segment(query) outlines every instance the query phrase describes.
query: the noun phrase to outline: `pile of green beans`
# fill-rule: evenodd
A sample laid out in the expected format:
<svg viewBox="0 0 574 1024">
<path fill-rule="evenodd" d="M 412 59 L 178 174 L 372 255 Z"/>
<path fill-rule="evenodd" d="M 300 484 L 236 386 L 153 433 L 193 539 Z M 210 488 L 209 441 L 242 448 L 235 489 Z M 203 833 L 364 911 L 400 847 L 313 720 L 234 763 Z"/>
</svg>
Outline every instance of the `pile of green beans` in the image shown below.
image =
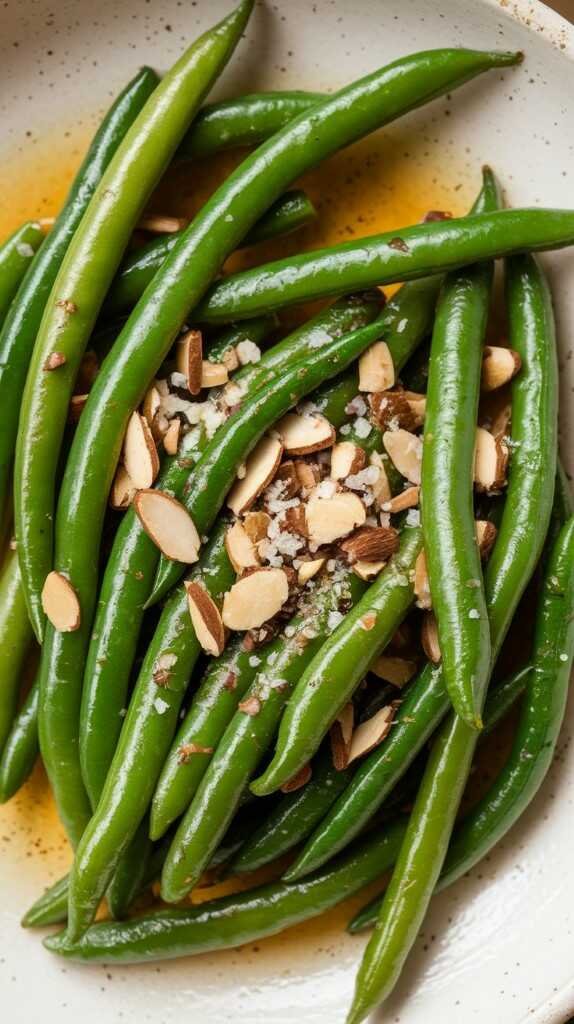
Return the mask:
<svg viewBox="0 0 574 1024">
<path fill-rule="evenodd" d="M 195 41 L 162 80 L 144 67 L 107 112 L 48 237 L 31 221 L 0 246 L 0 518 L 7 529 L 13 492 L 16 542 L 3 548 L 0 575 L 0 803 L 19 792 L 41 752 L 60 817 L 75 852 L 70 872 L 44 893 L 23 917 L 23 926 L 66 925 L 44 945 L 61 956 L 81 961 L 137 963 L 213 951 L 259 939 L 322 913 L 393 869 L 386 890 L 353 918 L 350 932 L 372 926 L 347 1024 L 360 1024 L 393 990 L 433 894 L 466 873 L 505 835 L 536 794 L 550 766 L 563 719 L 574 652 L 574 521 L 568 483 L 557 461 L 557 367 L 551 294 L 533 252 L 574 245 L 574 210 L 501 209 L 497 181 L 484 167 L 481 191 L 468 216 L 439 218 L 221 276 L 226 259 L 238 249 L 297 230 L 318 214 L 297 183 L 301 175 L 352 142 L 485 72 L 520 64 L 522 54 L 446 48 L 405 56 L 330 95 L 296 92 L 251 94 L 201 106 L 243 36 L 254 2 L 242 0 L 230 15 Z M 154 392 L 182 394 L 178 340 L 200 326 L 202 359 L 229 367 L 230 382 L 183 405 L 178 452 L 158 456 L 154 489 L 188 515 L 198 535 L 197 561 L 191 566 L 167 557 L 141 510 L 107 511 L 129 419 Z M 483 417 L 483 356 L 496 258 L 505 258 L 507 332 L 517 373 L 510 379 L 509 466 L 502 497 L 475 494 L 475 438 Z M 139 217 L 170 162 L 196 161 L 232 147 L 252 148 L 186 227 L 137 247 Z M 286 599 L 262 627 L 231 632 L 226 612 L 246 575 L 282 566 Z M 457 821 L 478 742 L 520 701 L 510 756 L 485 795 Z M 159 882 L 162 901 L 179 904 L 204 878 L 249 874 L 269 865 L 276 881 L 205 903 L 131 916 L 141 894 Z M 487 690 L 517 608 L 536 571 L 535 624 L 522 666 Z M 246 478 L 255 448 L 268 436 L 280 441 L 276 467 L 235 520 L 224 506 L 234 482 Z M 353 528 L 329 543 L 315 544 L 309 500 L 336 495 L 361 505 Z M 73 629 L 58 629 L 43 588 L 52 571 L 68 582 L 79 609 Z M 423 553 L 439 654 L 415 641 Z M 85 349 L 94 349 L 100 364 L 74 429 L 67 421 Z M 291 412 L 326 418 L 328 441 L 288 445 Z M 288 334 L 276 314 L 286 306 L 334 298 Z M 392 440 L 402 414 L 410 424 L 406 452 L 420 452 L 419 467 L 392 463 Z M 474 521 L 489 516 L 498 532 L 483 567 Z M 403 692 L 384 680 L 394 657 L 407 669 Z M 207 642 L 187 591 L 204 592 Z M 251 559 L 242 562 L 232 544 L 243 523 Z M 387 418 L 371 396 L 388 391 L 398 413 Z M 277 526 L 288 560 L 268 553 L 274 532 Z M 257 537 L 248 535 L 246 509 L 258 514 Z M 385 552 L 381 560 L 356 554 L 362 545 Z M 145 443 L 160 445 L 159 414 Z M 111 920 L 94 923 L 103 897 Z M 336 479 L 333 444 L 347 470 Z M 379 733 L 368 732 L 379 712 L 387 716 Z M 403 282 L 389 301 L 380 288 Z"/>
</svg>

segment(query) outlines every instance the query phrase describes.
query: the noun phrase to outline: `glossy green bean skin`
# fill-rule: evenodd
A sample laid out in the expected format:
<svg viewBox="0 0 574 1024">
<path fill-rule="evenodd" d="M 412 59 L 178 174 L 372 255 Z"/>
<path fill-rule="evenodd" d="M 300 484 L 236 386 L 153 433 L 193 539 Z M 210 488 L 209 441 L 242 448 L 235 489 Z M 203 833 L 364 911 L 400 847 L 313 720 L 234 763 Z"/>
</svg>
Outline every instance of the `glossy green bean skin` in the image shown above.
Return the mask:
<svg viewBox="0 0 574 1024">
<path fill-rule="evenodd" d="M 149 863 L 153 853 L 153 845 L 148 836 L 149 820 L 147 814 L 142 820 L 136 832 L 120 858 L 109 886 L 106 893 L 106 900 L 111 916 L 118 921 L 125 916 L 134 899 L 145 886 L 145 880 L 149 870 Z"/>
<path fill-rule="evenodd" d="M 94 925 L 80 940 L 71 943 L 64 933 L 46 938 L 43 943 L 52 951 L 70 959 L 112 962 L 140 962 L 167 959 L 236 946 L 270 935 L 318 915 L 376 879 L 392 864 L 397 852 L 403 830 L 402 822 L 387 827 L 376 836 L 363 843 L 336 863 L 305 882 L 294 884 L 275 882 L 247 892 L 221 898 L 200 906 L 162 911 L 123 923 L 106 923 Z"/>
<path fill-rule="evenodd" d="M 18 552 L 10 549 L 6 554 L 0 577 L 0 755 L 3 750 L 15 718 L 24 661 L 32 644 L 33 633 L 28 616 L 21 581 Z"/>
<path fill-rule="evenodd" d="M 0 326 L 2 326 L 23 279 L 27 272 L 44 237 L 41 227 L 37 222 L 30 221 L 25 223 L 13 232 L 0 246 Z"/>
<path fill-rule="evenodd" d="M 228 826 L 249 781 L 271 742 L 284 707 L 300 676 L 321 648 L 329 632 L 329 613 L 355 602 L 365 588 L 361 581 L 347 573 L 340 582 L 320 582 L 318 589 L 290 625 L 289 636 L 277 638 L 269 647 L 266 659 L 247 694 L 246 700 L 255 698 L 258 703 L 257 714 L 251 715 L 239 709 L 224 734 L 189 807 L 178 827 L 163 868 L 161 887 L 162 897 L 168 901 L 177 901 L 191 889 L 206 868 Z"/>
<path fill-rule="evenodd" d="M 68 893 L 69 875 L 66 874 L 59 879 L 44 892 L 29 909 L 21 920 L 22 927 L 42 927 L 65 922 L 67 918 L 68 902 Z"/>
<path fill-rule="evenodd" d="M 416 559 L 422 547 L 422 534 L 419 528 L 406 528 L 403 532 L 399 551 L 395 554 L 355 608 L 345 617 L 300 679 L 280 724 L 274 758 L 263 774 L 251 784 L 252 792 L 259 796 L 268 794 L 281 786 L 299 771 L 313 755 L 338 713 L 349 699 L 375 658 L 384 648 L 414 601 L 412 578 Z"/>
<path fill-rule="evenodd" d="M 39 688 L 36 680 L 30 690 L 22 706 L 17 712 L 0 757 L 0 803 L 7 802 L 21 787 L 32 772 L 39 752 L 38 731 L 38 714 Z"/>
<path fill-rule="evenodd" d="M 553 313 L 547 283 L 533 257 L 523 255 L 508 262 L 507 273 L 507 300 L 510 342 L 522 358 L 522 370 L 512 384 L 512 429 L 513 451 L 506 501 L 495 546 L 487 566 L 485 582 L 494 661 L 519 600 L 539 558 L 551 517 L 557 449 L 557 373 Z M 476 732 L 455 715 L 450 715 L 437 734 L 406 832 L 405 839 L 371 939 L 357 977 L 355 997 L 348 1021 L 356 1024 L 391 992 L 418 932 L 444 862 L 456 814 L 469 771 L 476 743 Z"/>
<path fill-rule="evenodd" d="M 75 230 L 106 167 L 128 128 L 138 114 L 158 83 L 158 76 L 149 68 L 143 67 L 118 97 L 104 118 L 75 177 L 65 202 L 37 256 L 28 270 L 0 333 L 0 391 L 2 398 L 0 405 L 0 509 L 5 505 L 15 447 L 21 401 L 30 360 L 44 310 L 61 262 Z"/>
<path fill-rule="evenodd" d="M 254 0 L 243 0 L 234 12 L 193 44 L 160 82 L 127 132 L 101 177 L 63 258 L 45 309 L 31 359 L 21 410 L 15 461 L 15 500 L 16 534 L 22 545 L 22 573 L 29 612 L 38 638 L 42 639 L 45 622 L 40 597 L 45 578 L 53 566 L 54 515 L 56 500 L 56 472 L 76 374 L 95 321 L 133 230 L 150 195 L 167 166 L 201 102 L 234 50 L 251 12 Z M 67 362 L 49 373 L 44 368 L 53 351 L 61 353 Z"/>
<path fill-rule="evenodd" d="M 185 587 L 181 586 L 173 594 L 165 606 L 143 662 L 114 755 L 97 808 L 81 838 L 70 877 L 69 918 L 70 935 L 77 936 L 88 926 L 123 854 L 137 830 L 149 806 L 157 780 L 177 727 L 180 708 L 201 649 L 190 621 Z M 219 601 L 236 577 L 226 553 L 224 542 L 226 524 L 222 522 L 214 532 L 190 578 L 200 579 L 214 599 Z M 170 669 L 167 685 L 159 685 L 154 676 L 157 671 L 157 659 L 165 653 L 175 655 L 176 661 Z"/>
<path fill-rule="evenodd" d="M 217 323 L 269 313 L 294 304 L 337 295 L 343 292 L 414 279 L 461 268 L 470 264 L 526 251 L 540 251 L 571 246 L 574 241 L 574 211 L 558 209 L 517 208 L 417 225 L 392 232 L 388 232 L 279 260 L 229 276 L 211 288 L 194 312 L 195 319 L 207 323 Z"/>
<path fill-rule="evenodd" d="M 201 109 L 178 149 L 177 157 L 183 159 L 208 156 L 226 149 L 257 145 L 269 138 L 310 107 L 326 98 L 324 94 L 299 91 L 272 92 L 241 95 L 229 100 L 206 105 Z"/>
<path fill-rule="evenodd" d="M 120 268 L 117 276 L 106 298 L 104 309 L 106 315 L 115 316 L 133 308 L 169 254 L 179 243 L 182 232 L 175 232 L 157 238 L 128 256 Z M 307 224 L 316 217 L 316 211 L 310 200 L 302 190 L 293 190 L 282 195 L 252 228 L 241 242 L 241 247 L 257 244 L 264 241 L 289 234 Z"/>
<path fill-rule="evenodd" d="M 490 667 L 490 635 L 479 550 L 476 540 L 473 485 L 475 444 L 484 339 L 490 303 L 494 267 L 490 261 L 446 275 L 437 306 L 430 353 L 421 479 L 421 518 L 432 605 L 437 621 L 444 682 L 454 709 L 465 722 L 475 728 L 482 726 L 477 698 L 483 691 Z M 497 184 L 490 170 L 483 170 L 483 189 L 474 209 L 478 212 L 496 209 L 500 204 Z"/>
</svg>

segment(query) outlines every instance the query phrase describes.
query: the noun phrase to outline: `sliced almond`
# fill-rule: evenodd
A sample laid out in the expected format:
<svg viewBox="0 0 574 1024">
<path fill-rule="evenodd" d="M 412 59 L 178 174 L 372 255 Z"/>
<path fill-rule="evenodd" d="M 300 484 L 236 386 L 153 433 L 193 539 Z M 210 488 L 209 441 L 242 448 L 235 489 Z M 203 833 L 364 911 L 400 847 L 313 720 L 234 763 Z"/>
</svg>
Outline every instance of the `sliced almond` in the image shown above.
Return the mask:
<svg viewBox="0 0 574 1024">
<path fill-rule="evenodd" d="M 74 424 L 78 422 L 90 395 L 86 394 L 77 394 L 72 396 L 70 400 L 68 415 L 69 421 Z"/>
<path fill-rule="evenodd" d="M 127 472 L 124 466 L 120 464 L 116 471 L 110 494 L 110 504 L 112 508 L 119 510 L 123 510 L 129 507 L 132 502 L 137 490 Z"/>
<path fill-rule="evenodd" d="M 291 454 L 304 455 L 331 447 L 335 440 L 335 430 L 325 416 L 318 414 L 304 416 L 293 413 L 287 413 L 276 425 L 276 429 L 282 441 L 285 451 Z"/>
<path fill-rule="evenodd" d="M 42 607 L 47 617 L 56 630 L 60 632 L 72 632 L 79 628 L 81 620 L 81 612 L 79 600 L 76 591 L 68 579 L 58 571 L 52 571 L 46 576 L 41 596 Z"/>
<path fill-rule="evenodd" d="M 365 467 L 366 458 L 364 450 L 352 442 L 344 441 L 334 445 L 331 454 L 331 462 L 330 475 L 333 480 L 343 480 L 350 475 L 357 473 Z"/>
<path fill-rule="evenodd" d="M 364 756 L 374 749 L 385 739 L 389 732 L 396 712 L 397 704 L 394 702 L 382 708 L 374 715 L 355 729 L 351 742 L 349 758 L 349 764 L 358 758 Z"/>
<path fill-rule="evenodd" d="M 375 527 L 365 526 L 358 530 L 350 537 L 340 544 L 340 548 L 350 565 L 358 561 L 376 562 L 387 561 L 399 548 L 399 535 L 397 530 L 391 527 Z"/>
<path fill-rule="evenodd" d="M 359 391 L 366 392 L 381 392 L 393 387 L 395 380 L 395 371 L 392 356 L 387 344 L 382 340 L 371 345 L 361 356 L 359 360 Z"/>
<path fill-rule="evenodd" d="M 300 487 L 304 490 L 308 491 L 312 491 L 316 484 L 320 482 L 321 476 L 320 470 L 317 464 L 296 460 L 293 464 Z"/>
<path fill-rule="evenodd" d="M 311 497 L 306 506 L 306 514 L 307 526 L 310 540 L 318 546 L 331 543 L 351 533 L 353 529 L 364 524 L 366 517 L 366 509 L 356 494 L 348 492 L 335 493 L 331 498 Z"/>
<path fill-rule="evenodd" d="M 203 754 L 212 754 L 214 751 L 214 747 L 207 746 L 191 742 L 193 743 L 182 744 L 178 749 L 178 764 L 185 764 L 189 762 L 194 755 Z"/>
<path fill-rule="evenodd" d="M 161 403 L 161 397 L 157 388 L 152 384 L 146 393 L 142 406 L 142 413 L 151 429 L 153 426 L 154 420 L 160 409 Z"/>
<path fill-rule="evenodd" d="M 160 411 L 153 420 L 151 427 L 152 435 L 156 443 L 156 444 L 163 443 L 166 435 L 170 427 L 170 420 Z M 175 422 L 179 423 L 179 419 L 175 418 L 171 423 Z"/>
<path fill-rule="evenodd" d="M 240 521 L 236 521 L 227 531 L 225 537 L 225 546 L 230 560 L 236 572 L 240 574 L 247 568 L 255 566 L 259 564 L 259 560 L 256 547 L 246 530 Z"/>
<path fill-rule="evenodd" d="M 367 582 L 375 578 L 382 570 L 386 566 L 386 561 L 379 561 L 375 562 L 371 561 L 359 560 L 354 562 L 352 567 L 355 575 Z"/>
<path fill-rule="evenodd" d="M 225 351 L 221 357 L 221 361 L 229 374 L 233 373 L 239 368 L 240 364 L 236 348 L 232 346 Z"/>
<path fill-rule="evenodd" d="M 176 350 L 176 363 L 178 371 L 183 374 L 186 379 L 188 389 L 192 395 L 198 394 L 202 387 L 203 367 L 202 357 L 203 347 L 202 335 L 200 331 L 192 330 L 187 332 L 179 341 Z"/>
<path fill-rule="evenodd" d="M 424 614 L 421 627 L 421 643 L 425 654 L 431 663 L 438 664 L 441 660 L 441 655 L 439 643 L 437 622 L 433 612 L 429 611 Z"/>
<path fill-rule="evenodd" d="M 428 610 L 432 607 L 430 587 L 427 566 L 426 555 L 423 549 L 418 554 L 415 564 L 414 577 L 414 592 L 417 598 L 416 603 L 419 608 Z"/>
<path fill-rule="evenodd" d="M 351 743 L 353 733 L 354 717 L 354 708 L 352 703 L 348 702 L 341 710 L 338 714 L 330 729 L 330 742 L 333 764 L 337 771 L 341 771 L 345 770 L 349 762 Z"/>
<path fill-rule="evenodd" d="M 271 517 L 264 511 L 253 511 L 246 514 L 243 520 L 243 526 L 250 539 L 256 544 L 267 537 L 267 533 L 268 527 L 271 521 Z"/>
<path fill-rule="evenodd" d="M 241 578 L 224 596 L 222 616 L 223 622 L 229 629 L 241 631 L 260 627 L 278 613 L 289 598 L 289 584 L 287 574 L 280 568 L 262 568 Z"/>
<path fill-rule="evenodd" d="M 478 427 L 476 433 L 474 464 L 474 482 L 477 490 L 483 492 L 490 493 L 503 487 L 506 482 L 506 472 L 509 454 L 507 447 L 501 439 L 497 438 L 484 428 Z"/>
<path fill-rule="evenodd" d="M 223 363 L 217 363 L 204 360 L 202 364 L 201 375 L 201 387 L 207 389 L 221 386 L 227 383 L 228 379 L 228 373 L 227 369 Z"/>
<path fill-rule="evenodd" d="M 136 488 L 150 488 L 159 472 L 159 458 L 154 440 L 147 421 L 138 412 L 134 412 L 130 417 L 124 441 L 124 464 L 130 478 Z"/>
<path fill-rule="evenodd" d="M 301 788 L 309 782 L 312 776 L 312 768 L 310 763 L 308 762 L 290 779 L 280 787 L 281 791 L 285 793 L 293 792 Z"/>
<path fill-rule="evenodd" d="M 300 485 L 294 464 L 290 459 L 280 465 L 275 476 L 275 480 L 280 480 L 283 485 L 281 492 L 281 499 L 290 500 L 298 494 L 300 490 Z"/>
<path fill-rule="evenodd" d="M 481 391 L 488 392 L 495 390 L 507 384 L 521 369 L 521 359 L 518 353 L 509 348 L 494 346 L 486 346 L 483 355 L 481 378 Z"/>
<path fill-rule="evenodd" d="M 196 581 L 185 582 L 189 611 L 198 642 L 206 653 L 213 656 L 220 656 L 225 646 L 225 631 L 221 615 L 217 606 L 202 584 Z"/>
<path fill-rule="evenodd" d="M 227 505 L 236 515 L 240 515 L 250 507 L 256 499 L 271 482 L 275 476 L 281 460 L 283 449 L 280 441 L 270 437 L 263 437 L 257 445 L 247 460 L 244 478 L 236 480 L 227 498 Z"/>
<path fill-rule="evenodd" d="M 319 558 L 309 561 L 303 562 L 298 569 L 298 584 L 303 585 L 313 578 L 321 569 L 326 562 L 326 558 Z"/>
<path fill-rule="evenodd" d="M 164 215 L 152 214 L 142 215 L 137 226 L 139 230 L 160 234 L 177 232 L 185 228 L 189 222 L 187 219 Z"/>
<path fill-rule="evenodd" d="M 482 560 L 486 560 L 490 553 L 495 542 L 497 534 L 497 529 L 494 523 L 487 520 L 476 520 L 475 527 L 477 541 L 480 555 Z"/>
<path fill-rule="evenodd" d="M 246 698 L 245 700 L 238 703 L 238 709 L 244 714 L 254 717 L 261 711 L 261 702 L 257 696 L 253 695 Z"/>
<path fill-rule="evenodd" d="M 420 485 L 421 479 L 422 449 L 422 442 L 421 438 L 410 432 L 403 429 L 399 429 L 395 431 L 386 431 L 383 435 L 383 444 L 391 460 L 400 474 L 413 484 Z"/>
<path fill-rule="evenodd" d="M 406 390 L 405 389 L 404 394 L 415 417 L 417 429 L 424 424 L 426 409 L 426 395 Z"/>
<path fill-rule="evenodd" d="M 46 371 L 54 371 L 67 363 L 66 357 L 62 352 L 52 351 L 44 363 L 43 369 Z"/>
<path fill-rule="evenodd" d="M 403 491 L 393 497 L 381 506 L 384 511 L 393 514 L 403 511 L 409 508 L 415 507 L 419 504 L 420 496 L 420 490 L 418 486 L 413 486 L 404 489 Z"/>
<path fill-rule="evenodd" d="M 372 491 L 376 503 L 380 507 L 386 502 L 390 500 L 392 495 L 384 461 L 380 453 L 375 451 L 371 453 L 369 461 L 371 465 L 376 467 L 379 471 L 379 475 L 376 481 L 372 485 Z"/>
<path fill-rule="evenodd" d="M 285 509 L 284 520 L 285 529 L 300 536 L 304 537 L 308 537 L 308 528 L 305 509 L 305 505 L 297 505 L 299 506 Z"/>
<path fill-rule="evenodd" d="M 169 424 L 169 425 L 163 436 L 163 442 L 166 453 L 170 455 L 174 455 L 178 452 L 180 429 L 181 431 L 181 423 L 178 418 L 174 418 Z"/>
<path fill-rule="evenodd" d="M 408 682 L 414 675 L 417 669 L 417 665 L 415 661 L 410 660 L 403 658 L 385 654 L 380 656 L 370 665 L 370 671 L 378 677 L 400 688 Z"/>
<path fill-rule="evenodd" d="M 166 558 L 188 564 L 197 561 L 201 544 L 201 540 L 194 523 L 186 508 L 169 494 L 157 489 L 140 489 L 134 499 L 134 508 L 144 529 Z"/>
<path fill-rule="evenodd" d="M 417 418 L 404 392 L 397 389 L 397 391 L 378 392 L 370 395 L 370 403 L 373 420 L 380 429 L 387 430 L 390 426 L 394 429 L 401 428 L 413 432 L 417 427 Z"/>
</svg>

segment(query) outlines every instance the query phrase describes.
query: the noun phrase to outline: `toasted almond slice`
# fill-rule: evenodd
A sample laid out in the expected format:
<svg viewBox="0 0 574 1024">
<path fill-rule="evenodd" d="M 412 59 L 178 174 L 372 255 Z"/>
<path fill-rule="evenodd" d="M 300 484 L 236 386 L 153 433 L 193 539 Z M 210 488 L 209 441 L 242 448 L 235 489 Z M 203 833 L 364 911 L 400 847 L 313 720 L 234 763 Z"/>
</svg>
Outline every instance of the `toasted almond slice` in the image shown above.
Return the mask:
<svg viewBox="0 0 574 1024">
<path fill-rule="evenodd" d="M 164 688 L 168 686 L 173 673 L 172 670 L 177 662 L 177 655 L 168 651 L 159 655 L 153 665 L 153 679 L 156 685 Z"/>
<path fill-rule="evenodd" d="M 395 382 L 395 371 L 392 356 L 387 344 L 383 341 L 378 341 L 369 347 L 361 356 L 359 360 L 359 391 L 366 392 L 380 392 L 391 388 Z"/>
<path fill-rule="evenodd" d="M 308 537 L 308 528 L 305 509 L 305 505 L 299 505 L 285 510 L 284 521 L 285 529 L 298 535 L 304 537 Z"/>
<path fill-rule="evenodd" d="M 215 657 L 221 654 L 225 646 L 225 631 L 221 615 L 217 606 L 202 584 L 196 581 L 187 581 L 185 585 L 190 616 L 198 641 L 205 652 Z"/>
<path fill-rule="evenodd" d="M 226 350 L 221 357 L 221 361 L 229 375 L 239 368 L 240 364 L 237 352 L 235 347 L 232 346 Z"/>
<path fill-rule="evenodd" d="M 383 435 L 383 444 L 391 460 L 400 474 L 413 484 L 420 485 L 421 479 L 422 449 L 422 440 L 414 434 L 403 429 L 399 429 L 395 431 L 386 431 Z"/>
<path fill-rule="evenodd" d="M 421 427 L 424 423 L 426 411 L 426 395 L 406 390 L 403 392 L 415 417 L 415 424 L 416 428 Z"/>
<path fill-rule="evenodd" d="M 110 504 L 112 508 L 119 510 L 124 510 L 130 506 L 136 493 L 136 489 L 124 466 L 120 463 L 116 471 L 110 494 Z"/>
<path fill-rule="evenodd" d="M 72 632 L 79 628 L 81 620 L 81 612 L 79 600 L 76 592 L 68 578 L 56 571 L 52 571 L 46 576 L 41 596 L 42 607 L 47 617 L 56 630 L 60 632 Z"/>
<path fill-rule="evenodd" d="M 276 429 L 283 443 L 285 451 L 290 454 L 304 455 L 331 447 L 335 440 L 335 430 L 325 416 L 318 414 L 304 416 L 293 413 L 287 413 L 276 425 Z"/>
<path fill-rule="evenodd" d="M 203 344 L 201 331 L 191 330 L 180 338 L 176 350 L 176 363 L 178 371 L 185 376 L 188 389 L 192 395 L 198 394 L 202 386 L 203 364 L 202 360 Z"/>
<path fill-rule="evenodd" d="M 370 667 L 370 671 L 380 678 L 400 688 L 408 682 L 414 675 L 418 666 L 415 661 L 410 660 L 390 655 L 383 654 L 376 658 Z"/>
<path fill-rule="evenodd" d="M 300 489 L 300 485 L 294 464 L 291 460 L 287 460 L 280 465 L 275 476 L 275 480 L 281 480 L 283 484 L 281 495 L 281 499 L 290 500 L 298 494 Z"/>
<path fill-rule="evenodd" d="M 392 527 L 375 527 L 365 526 L 358 530 L 340 544 L 340 548 L 351 566 L 358 561 L 376 562 L 387 561 L 399 548 L 399 535 L 397 530 Z"/>
<path fill-rule="evenodd" d="M 245 530 L 249 537 L 255 544 L 267 537 L 267 530 L 272 518 L 265 511 L 253 511 L 246 514 L 243 520 L 243 525 Z"/>
<path fill-rule="evenodd" d="M 78 422 L 82 412 L 87 402 L 89 395 L 87 394 L 76 394 L 71 397 L 69 406 L 68 417 L 69 421 L 74 424 Z"/>
<path fill-rule="evenodd" d="M 321 473 L 318 465 L 300 460 L 296 460 L 293 464 L 298 481 L 300 486 L 303 490 L 310 491 L 320 482 L 321 477 Z"/>
<path fill-rule="evenodd" d="M 159 472 L 159 459 L 155 443 L 150 429 L 146 420 L 138 412 L 134 412 L 129 420 L 124 443 L 124 465 L 133 483 L 136 488 L 150 488 Z"/>
<path fill-rule="evenodd" d="M 418 486 L 412 486 L 405 489 L 380 506 L 382 510 L 389 513 L 394 514 L 409 508 L 415 507 L 419 504 L 420 496 L 420 490 Z"/>
<path fill-rule="evenodd" d="M 330 729 L 330 742 L 333 764 L 337 771 L 341 771 L 345 770 L 348 764 L 354 723 L 354 705 L 349 701 L 341 710 L 338 714 Z"/>
<path fill-rule="evenodd" d="M 54 371 L 67 363 L 66 357 L 62 352 L 56 351 L 52 351 L 44 363 L 43 369 L 46 371 Z"/>
<path fill-rule="evenodd" d="M 245 529 L 241 522 L 237 521 L 227 531 L 225 537 L 225 546 L 230 560 L 236 572 L 241 573 L 244 569 L 259 565 L 259 559 L 255 545 Z"/>
<path fill-rule="evenodd" d="M 494 346 L 486 346 L 483 355 L 481 378 L 481 391 L 488 392 L 495 390 L 507 384 L 521 369 L 521 359 L 518 353 L 509 348 Z"/>
<path fill-rule="evenodd" d="M 306 561 L 301 564 L 298 571 L 298 582 L 300 585 L 304 585 L 318 573 L 326 562 L 326 558 L 320 558 L 309 561 Z"/>
<path fill-rule="evenodd" d="M 204 360 L 202 364 L 201 381 L 201 387 L 207 389 L 222 386 L 228 381 L 228 373 L 227 369 L 223 363 L 217 363 Z"/>
<path fill-rule="evenodd" d="M 240 515 L 248 509 L 262 492 L 272 482 L 280 463 L 283 449 L 280 441 L 270 437 L 263 437 L 257 445 L 247 460 L 245 476 L 241 479 L 236 480 L 227 498 L 227 505 L 236 515 Z"/>
<path fill-rule="evenodd" d="M 261 568 L 241 578 L 224 596 L 222 616 L 224 624 L 230 629 L 241 631 L 260 627 L 279 612 L 289 598 L 289 586 L 287 574 L 280 568 Z"/>
<path fill-rule="evenodd" d="M 432 663 L 437 664 L 441 661 L 441 655 L 439 643 L 437 622 L 434 614 L 431 610 L 424 614 L 421 627 L 421 643 L 424 651 L 427 657 Z"/>
<path fill-rule="evenodd" d="M 156 387 L 153 385 L 148 388 L 142 406 L 142 413 L 151 429 L 152 427 L 156 416 L 160 409 L 161 403 L 161 397 L 159 392 Z"/>
<path fill-rule="evenodd" d="M 261 707 L 261 702 L 258 697 L 253 695 L 238 703 L 238 708 L 242 713 L 253 717 L 260 713 Z"/>
<path fill-rule="evenodd" d="M 478 427 L 476 433 L 474 464 L 474 482 L 477 490 L 490 493 L 503 487 L 506 482 L 506 472 L 509 453 L 507 447 L 502 440 L 493 436 L 488 430 Z"/>
<path fill-rule="evenodd" d="M 172 496 L 160 490 L 147 488 L 139 490 L 134 499 L 135 510 L 146 532 L 158 547 L 164 556 L 172 560 L 189 564 L 197 561 L 201 544 L 201 540 L 191 517 L 184 506 Z"/>
<path fill-rule="evenodd" d="M 367 582 L 375 578 L 382 570 L 386 566 L 386 561 L 378 561 L 376 562 L 363 560 L 354 561 L 352 568 L 355 575 Z"/>
<path fill-rule="evenodd" d="M 358 758 L 364 756 L 376 747 L 385 739 L 389 732 L 395 715 L 397 704 L 394 702 L 382 708 L 374 715 L 355 729 L 351 742 L 349 758 L 349 764 Z"/>
<path fill-rule="evenodd" d="M 170 423 L 163 437 L 164 448 L 167 454 L 174 455 L 178 452 L 180 429 L 181 431 L 181 423 L 179 418 L 174 418 Z"/>
<path fill-rule="evenodd" d="M 334 445 L 331 454 L 331 462 L 330 475 L 332 479 L 338 480 L 342 480 L 352 474 L 356 474 L 365 467 L 366 458 L 364 450 L 352 442 L 344 441 Z"/>
<path fill-rule="evenodd" d="M 494 523 L 487 520 L 476 520 L 475 527 L 477 541 L 480 555 L 482 560 L 486 560 L 491 551 L 497 536 L 497 529 Z"/>
<path fill-rule="evenodd" d="M 172 216 L 155 214 L 142 215 L 137 226 L 139 230 L 160 234 L 169 233 L 174 233 L 183 229 L 188 225 L 189 221 L 184 218 L 180 218 Z"/>
<path fill-rule="evenodd" d="M 386 471 L 386 469 L 382 455 L 375 451 L 371 453 L 369 461 L 371 465 L 376 467 L 379 471 L 379 476 L 372 486 L 372 490 L 375 501 L 379 507 L 391 499 L 392 494 Z"/>
<path fill-rule="evenodd" d="M 416 603 L 419 608 L 429 610 L 432 606 L 429 580 L 427 566 L 426 555 L 423 549 L 418 554 L 415 564 L 414 577 L 414 592 L 417 599 Z"/>
<path fill-rule="evenodd" d="M 286 793 L 293 792 L 305 786 L 310 780 L 312 776 L 312 768 L 310 762 L 308 762 L 290 779 L 280 787 L 282 793 Z"/>
<path fill-rule="evenodd" d="M 306 514 L 307 526 L 310 540 L 318 546 L 332 542 L 348 535 L 353 529 L 364 524 L 366 517 L 366 509 L 356 494 L 349 492 L 335 493 L 331 498 L 311 497 L 306 506 Z"/>
<path fill-rule="evenodd" d="M 417 426 L 417 418 L 403 390 L 394 391 L 378 392 L 370 395 L 370 403 L 373 419 L 380 428 L 385 430 L 392 426 L 394 428 L 401 428 L 413 432 Z"/>
<path fill-rule="evenodd" d="M 201 754 L 212 754 L 214 751 L 214 747 L 190 742 L 192 743 L 182 744 L 178 749 L 178 764 L 185 764 L 189 762 L 194 755 Z"/>
</svg>

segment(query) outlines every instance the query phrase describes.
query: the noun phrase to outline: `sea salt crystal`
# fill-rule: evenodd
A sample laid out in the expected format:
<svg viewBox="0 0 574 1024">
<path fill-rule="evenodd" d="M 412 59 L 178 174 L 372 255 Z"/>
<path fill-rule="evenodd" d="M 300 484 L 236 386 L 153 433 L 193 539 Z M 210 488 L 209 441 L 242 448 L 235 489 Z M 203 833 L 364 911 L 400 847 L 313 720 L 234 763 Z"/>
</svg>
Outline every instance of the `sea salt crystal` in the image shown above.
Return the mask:
<svg viewBox="0 0 574 1024">
<path fill-rule="evenodd" d="M 254 364 L 259 362 L 261 358 L 261 350 L 253 341 L 246 339 L 238 343 L 235 348 L 237 356 L 241 365 Z"/>
<path fill-rule="evenodd" d="M 363 439 L 367 437 L 370 433 L 372 428 L 368 420 L 363 417 L 358 417 L 355 421 L 354 426 L 355 432 L 358 438 Z"/>
<path fill-rule="evenodd" d="M 154 701 L 154 707 L 158 714 L 163 715 L 170 705 L 162 698 L 158 696 Z"/>
</svg>

